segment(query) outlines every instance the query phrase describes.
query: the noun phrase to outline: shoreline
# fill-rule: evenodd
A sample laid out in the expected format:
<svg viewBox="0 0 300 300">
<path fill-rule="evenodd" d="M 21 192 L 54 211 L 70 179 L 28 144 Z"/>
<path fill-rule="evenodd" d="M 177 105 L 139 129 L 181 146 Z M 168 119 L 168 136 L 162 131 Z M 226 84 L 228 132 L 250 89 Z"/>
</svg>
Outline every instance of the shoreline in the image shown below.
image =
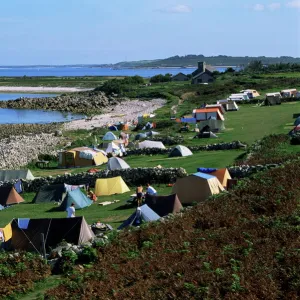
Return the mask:
<svg viewBox="0 0 300 300">
<path fill-rule="evenodd" d="M 107 107 L 102 114 L 96 115 L 91 120 L 87 121 L 86 119 L 72 120 L 64 123 L 64 130 L 72 130 L 83 129 L 90 130 L 94 128 L 104 127 L 108 127 L 108 125 L 112 125 L 118 122 L 125 122 L 135 120 L 141 115 L 154 113 L 158 109 L 162 107 L 166 104 L 166 99 L 153 99 L 149 101 L 133 100 L 124 101 L 114 106 Z"/>
<path fill-rule="evenodd" d="M 15 86 L 0 86 L 0 93 L 13 93 L 17 92 L 24 93 L 70 93 L 77 92 L 90 91 L 94 89 L 90 88 L 86 88 L 68 87 L 41 87 Z"/>
</svg>

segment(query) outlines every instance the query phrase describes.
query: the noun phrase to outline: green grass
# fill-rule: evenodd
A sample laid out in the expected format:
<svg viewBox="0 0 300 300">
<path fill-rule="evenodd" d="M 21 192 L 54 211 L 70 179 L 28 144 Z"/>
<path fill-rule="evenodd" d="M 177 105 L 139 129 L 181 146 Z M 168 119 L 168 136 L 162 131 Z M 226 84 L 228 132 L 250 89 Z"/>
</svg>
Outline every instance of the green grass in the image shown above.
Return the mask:
<svg viewBox="0 0 300 300">
<path fill-rule="evenodd" d="M 76 216 L 84 216 L 88 223 L 91 224 L 98 220 L 105 223 L 108 223 L 116 228 L 135 211 L 135 207 L 126 205 L 126 201 L 129 200 L 131 194 L 135 194 L 135 189 L 133 186 L 129 192 L 119 195 L 106 196 L 98 197 L 97 203 L 93 204 L 89 207 L 81 210 L 76 210 Z M 22 195 L 25 201 L 20 204 L 12 206 L 4 210 L 0 211 L 0 228 L 6 225 L 14 218 L 62 218 L 66 217 L 66 212 L 62 211 L 53 211 L 58 206 L 53 203 L 32 204 L 31 202 L 34 197 L 35 193 L 27 193 Z M 164 185 L 154 185 L 160 195 L 167 195 L 171 193 L 171 188 Z M 120 202 L 105 206 L 98 205 L 98 203 L 106 201 L 112 201 L 114 200 L 120 200 Z"/>
</svg>

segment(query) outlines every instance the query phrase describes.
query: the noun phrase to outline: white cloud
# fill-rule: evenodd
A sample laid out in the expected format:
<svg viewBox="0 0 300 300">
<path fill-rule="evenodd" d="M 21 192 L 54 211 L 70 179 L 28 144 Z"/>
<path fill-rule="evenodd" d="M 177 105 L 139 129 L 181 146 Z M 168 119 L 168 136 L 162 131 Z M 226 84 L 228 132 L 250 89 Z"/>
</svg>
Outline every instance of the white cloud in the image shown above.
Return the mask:
<svg viewBox="0 0 300 300">
<path fill-rule="evenodd" d="M 272 10 L 276 10 L 281 8 L 281 4 L 279 3 L 270 3 L 272 4 L 268 5 L 269 9 Z"/>
<path fill-rule="evenodd" d="M 257 4 L 252 8 L 256 11 L 264 11 L 265 7 L 263 4 Z"/>
<path fill-rule="evenodd" d="M 291 1 L 287 3 L 287 6 L 293 8 L 300 8 L 300 0 L 293 0 L 295 1 Z"/>
<path fill-rule="evenodd" d="M 181 4 L 179 4 L 174 6 L 161 9 L 158 9 L 157 11 L 165 13 L 177 13 L 181 14 L 186 13 L 190 13 L 192 12 L 192 8 L 190 6 Z"/>
</svg>

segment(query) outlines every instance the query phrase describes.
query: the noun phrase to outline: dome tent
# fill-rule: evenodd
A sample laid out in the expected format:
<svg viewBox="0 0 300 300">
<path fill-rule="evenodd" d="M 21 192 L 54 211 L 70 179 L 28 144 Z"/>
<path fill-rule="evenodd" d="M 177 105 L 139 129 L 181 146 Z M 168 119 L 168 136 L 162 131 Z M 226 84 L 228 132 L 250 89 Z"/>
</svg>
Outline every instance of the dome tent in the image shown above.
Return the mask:
<svg viewBox="0 0 300 300">
<path fill-rule="evenodd" d="M 107 165 L 107 169 L 110 170 L 127 169 L 131 167 L 122 159 L 117 157 L 111 157 L 108 161 Z"/>
<path fill-rule="evenodd" d="M 179 156 L 183 157 L 188 156 L 194 155 L 193 154 L 187 147 L 180 145 L 177 146 L 173 149 L 169 155 L 171 157 L 181 157 Z"/>
<path fill-rule="evenodd" d="M 117 137 L 111 132 L 107 132 L 104 136 L 102 140 L 105 141 L 110 141 L 117 140 Z"/>
<path fill-rule="evenodd" d="M 60 210 L 64 210 L 64 211 L 69 207 L 70 207 L 73 202 L 75 205 L 75 209 L 81 209 L 89 206 L 94 202 L 86 196 L 78 187 L 77 189 L 76 189 L 72 191 L 68 191 L 67 195 L 66 196 L 60 206 Z"/>
</svg>

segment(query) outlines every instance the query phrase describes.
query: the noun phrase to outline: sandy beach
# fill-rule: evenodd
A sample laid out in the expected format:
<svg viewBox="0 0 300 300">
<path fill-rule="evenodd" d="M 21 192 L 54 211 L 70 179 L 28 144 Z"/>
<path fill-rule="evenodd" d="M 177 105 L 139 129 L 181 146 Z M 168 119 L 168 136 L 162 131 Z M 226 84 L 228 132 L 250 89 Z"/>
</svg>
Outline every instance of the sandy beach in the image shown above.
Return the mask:
<svg viewBox="0 0 300 300">
<path fill-rule="evenodd" d="M 90 121 L 82 120 L 76 120 L 69 122 L 65 124 L 65 130 L 86 129 L 90 130 L 97 127 L 101 127 L 106 126 L 109 124 L 113 124 L 117 122 L 125 122 L 134 120 L 138 120 L 137 119 L 139 115 L 154 113 L 153 112 L 164 105 L 166 101 L 163 99 L 154 99 L 150 101 L 131 100 L 133 101 L 125 101 L 113 107 L 107 108 L 103 114 L 95 116 Z"/>
<path fill-rule="evenodd" d="M 31 87 L 25 86 L 27 87 L 15 86 L 0 86 L 0 92 L 18 92 L 27 93 L 25 92 L 32 93 L 59 93 L 72 92 L 76 92 L 92 90 L 94 89 L 88 89 L 73 87 Z"/>
</svg>

